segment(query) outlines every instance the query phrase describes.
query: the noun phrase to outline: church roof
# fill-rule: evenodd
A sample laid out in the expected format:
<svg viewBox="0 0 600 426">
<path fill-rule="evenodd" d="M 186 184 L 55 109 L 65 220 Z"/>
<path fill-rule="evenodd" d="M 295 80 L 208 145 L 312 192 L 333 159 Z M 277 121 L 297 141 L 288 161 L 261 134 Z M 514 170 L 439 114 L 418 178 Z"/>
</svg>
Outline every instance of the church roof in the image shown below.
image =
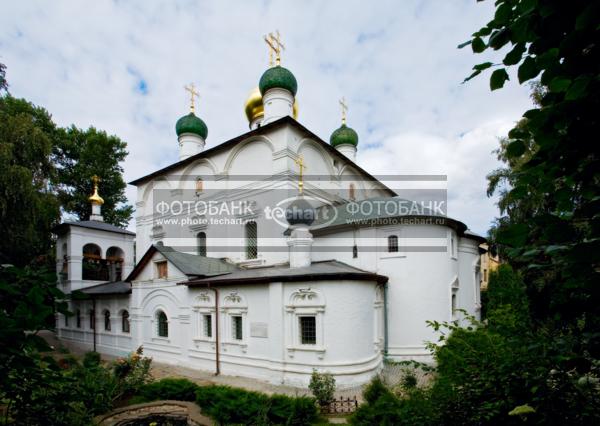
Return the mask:
<svg viewBox="0 0 600 426">
<path fill-rule="evenodd" d="M 108 282 L 81 289 L 76 291 L 89 296 L 115 295 L 122 294 L 131 294 L 131 283 L 124 281 L 116 281 L 114 282 Z"/>
<path fill-rule="evenodd" d="M 364 175 L 370 180 L 377 182 L 392 195 L 397 195 L 394 191 L 386 186 L 368 172 L 341 153 L 336 149 L 309 130 L 293 118 L 289 116 L 286 116 L 267 124 L 259 127 L 227 141 L 211 148 L 205 150 L 197 154 L 163 168 L 152 173 L 132 181 L 128 183 L 136 186 L 154 178 L 176 169 L 183 167 L 209 155 L 231 148 L 244 141 L 250 137 L 263 134 L 287 124 L 292 125 L 318 143 L 335 158 L 348 162 L 357 170 Z"/>
<path fill-rule="evenodd" d="M 398 198 L 390 198 L 376 197 L 359 201 L 353 201 L 334 206 L 326 205 L 320 208 L 327 209 L 333 209 L 327 215 L 321 214 L 316 215 L 319 219 L 312 224 L 311 231 L 315 236 L 330 233 L 349 226 L 357 227 L 380 226 L 392 223 L 388 220 L 394 218 L 403 219 L 415 218 L 428 219 L 435 219 L 435 224 L 443 224 L 452 227 L 461 236 L 485 243 L 485 238 L 469 230 L 464 223 L 452 218 L 442 215 L 409 200 Z M 386 203 L 395 202 L 404 207 L 409 206 L 407 214 L 401 214 L 400 206 L 396 211 L 384 208 L 382 204 L 377 208 L 378 203 Z M 373 208 L 363 208 L 363 204 L 373 203 Z M 352 208 L 348 207 L 352 204 Z"/>
<path fill-rule="evenodd" d="M 87 220 L 85 221 L 67 221 L 60 224 L 53 228 L 53 233 L 59 234 L 65 231 L 71 226 L 110 232 L 118 233 L 135 236 L 135 233 L 127 230 L 123 228 L 119 227 L 103 222 L 97 221 Z"/>
<path fill-rule="evenodd" d="M 247 269 L 237 268 L 229 273 L 217 276 L 191 279 L 178 284 L 194 287 L 199 286 L 230 285 L 263 283 L 274 282 L 296 282 L 322 280 L 358 280 L 375 281 L 379 283 L 384 283 L 388 281 L 388 277 L 363 270 L 335 260 L 313 262 L 309 267 L 290 268 L 288 263 L 278 265 L 261 267 L 245 268 Z"/>
<path fill-rule="evenodd" d="M 171 247 L 159 243 L 151 246 L 146 252 L 132 271 L 127 278 L 127 281 L 132 281 L 145 266 L 156 252 L 160 253 L 179 270 L 184 274 L 188 276 L 199 277 L 208 277 L 227 273 L 235 269 L 235 266 L 221 259 L 191 254 L 180 252 Z"/>
</svg>

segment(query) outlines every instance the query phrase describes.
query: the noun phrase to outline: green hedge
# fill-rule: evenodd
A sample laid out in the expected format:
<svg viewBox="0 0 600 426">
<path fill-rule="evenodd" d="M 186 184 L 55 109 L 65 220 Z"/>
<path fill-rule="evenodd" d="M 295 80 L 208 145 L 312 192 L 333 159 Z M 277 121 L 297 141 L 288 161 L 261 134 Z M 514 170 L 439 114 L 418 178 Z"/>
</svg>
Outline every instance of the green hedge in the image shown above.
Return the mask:
<svg viewBox="0 0 600 426">
<path fill-rule="evenodd" d="M 196 393 L 197 397 L 196 401 L 204 413 L 220 424 L 269 425 L 295 425 L 299 426 L 315 424 L 319 420 L 319 413 L 314 399 L 309 397 L 290 397 L 283 395 L 274 395 L 270 397 L 264 394 L 226 386 L 214 386 L 200 387 Z"/>
<path fill-rule="evenodd" d="M 200 386 L 187 379 L 167 378 L 143 386 L 137 394 L 129 401 L 131 404 L 161 400 L 195 401 L 201 407 L 203 414 L 209 416 L 219 424 L 268 425 L 290 425 L 301 426 L 314 424 L 318 422 L 320 418 L 315 399 L 308 397 L 291 397 L 283 395 L 277 395 L 269 396 L 265 394 L 226 386 Z"/>
<path fill-rule="evenodd" d="M 144 385 L 137 394 L 130 402 L 135 403 L 148 402 L 158 400 L 168 400 L 191 401 L 195 401 L 196 397 L 196 392 L 199 386 L 187 379 L 181 378 L 166 378 L 155 382 Z"/>
</svg>

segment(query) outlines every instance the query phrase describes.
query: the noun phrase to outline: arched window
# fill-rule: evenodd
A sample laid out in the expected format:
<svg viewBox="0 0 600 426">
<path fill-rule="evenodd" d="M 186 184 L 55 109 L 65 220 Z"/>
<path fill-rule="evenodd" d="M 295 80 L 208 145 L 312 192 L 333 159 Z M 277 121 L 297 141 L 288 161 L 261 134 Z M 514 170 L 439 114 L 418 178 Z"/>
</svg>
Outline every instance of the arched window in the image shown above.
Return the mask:
<svg viewBox="0 0 600 426">
<path fill-rule="evenodd" d="M 77 328 L 81 328 L 81 313 L 80 309 L 77 309 L 76 312 L 76 326 Z"/>
<path fill-rule="evenodd" d="M 245 227 L 246 245 L 246 259 L 257 259 L 257 225 L 255 221 L 251 221 L 246 223 Z"/>
<path fill-rule="evenodd" d="M 109 281 L 119 281 L 122 279 L 122 275 L 124 259 L 124 252 L 121 248 L 117 247 L 110 247 L 106 253 L 106 260 L 109 272 Z"/>
<path fill-rule="evenodd" d="M 82 279 L 85 280 L 108 281 L 109 277 L 108 273 L 108 269 L 106 264 L 106 260 L 102 259 L 102 255 L 100 247 L 95 244 L 85 244 L 83 248 L 82 273 Z"/>
<path fill-rule="evenodd" d="M 95 329 L 95 311 L 92 309 L 90 309 L 89 312 L 89 328 L 91 329 Z"/>
<path fill-rule="evenodd" d="M 166 314 L 162 311 L 158 311 L 156 315 L 157 325 L 157 333 L 159 337 L 168 337 L 168 320 Z"/>
<path fill-rule="evenodd" d="M 398 246 L 398 237 L 395 235 L 390 235 L 388 238 L 388 252 L 391 253 L 396 253 L 399 251 Z"/>
<path fill-rule="evenodd" d="M 122 323 L 122 332 L 125 333 L 130 333 L 130 329 L 129 314 L 127 310 L 124 310 L 122 313 L 121 317 Z"/>
<path fill-rule="evenodd" d="M 111 330 L 111 326 L 110 313 L 108 310 L 105 310 L 103 314 L 104 318 L 104 329 L 105 331 L 109 331 Z"/>
<path fill-rule="evenodd" d="M 352 183 L 350 183 L 349 188 L 349 199 L 351 200 L 355 200 L 356 198 L 355 189 L 355 185 Z"/>
<path fill-rule="evenodd" d="M 204 187 L 202 178 L 197 178 L 196 181 L 195 188 L 195 192 L 197 196 L 203 193 Z"/>
<path fill-rule="evenodd" d="M 198 255 L 206 257 L 207 256 L 206 239 L 206 233 L 204 232 L 199 232 L 197 235 L 197 249 Z"/>
</svg>

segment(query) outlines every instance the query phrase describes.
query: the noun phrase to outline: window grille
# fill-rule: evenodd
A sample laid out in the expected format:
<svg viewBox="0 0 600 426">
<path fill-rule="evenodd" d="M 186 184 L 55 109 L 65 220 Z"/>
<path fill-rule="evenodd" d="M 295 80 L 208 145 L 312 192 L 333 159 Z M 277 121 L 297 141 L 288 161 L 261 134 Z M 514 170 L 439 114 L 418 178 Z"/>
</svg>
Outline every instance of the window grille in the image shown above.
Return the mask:
<svg viewBox="0 0 600 426">
<path fill-rule="evenodd" d="M 316 345 L 316 318 L 313 316 L 299 316 L 300 328 L 300 339 L 302 345 Z"/>
<path fill-rule="evenodd" d="M 232 336 L 234 340 L 243 340 L 242 318 L 241 316 L 232 316 Z"/>
<path fill-rule="evenodd" d="M 399 251 L 398 248 L 398 238 L 396 235 L 392 235 L 388 237 L 388 252 L 391 253 L 396 253 Z"/>
</svg>

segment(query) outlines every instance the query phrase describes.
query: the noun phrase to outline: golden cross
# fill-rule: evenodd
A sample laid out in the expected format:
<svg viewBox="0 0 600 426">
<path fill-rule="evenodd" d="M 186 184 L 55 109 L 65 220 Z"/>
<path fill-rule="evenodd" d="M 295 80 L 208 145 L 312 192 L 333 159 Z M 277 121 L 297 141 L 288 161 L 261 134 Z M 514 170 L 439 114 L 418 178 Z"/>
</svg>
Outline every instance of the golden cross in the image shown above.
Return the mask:
<svg viewBox="0 0 600 426">
<path fill-rule="evenodd" d="M 299 184 L 298 182 L 299 194 L 302 195 L 303 193 L 303 185 L 304 187 L 303 180 L 303 170 L 307 168 L 304 162 L 303 156 L 299 156 L 295 161 L 299 168 Z"/>
<path fill-rule="evenodd" d="M 184 89 L 190 93 L 190 112 L 193 113 L 195 112 L 195 97 L 199 97 L 199 92 L 196 91 L 194 83 L 193 82 L 188 85 L 189 86 L 184 86 Z"/>
<path fill-rule="evenodd" d="M 264 40 L 267 44 L 269 48 L 269 64 L 272 68 L 273 64 L 273 55 L 275 54 L 276 65 L 280 65 L 281 59 L 281 50 L 285 50 L 285 46 L 281 41 L 279 31 L 276 31 L 275 34 L 271 33 L 264 36 Z"/>
<path fill-rule="evenodd" d="M 341 107 L 342 113 L 342 124 L 346 124 L 346 115 L 348 108 L 344 96 L 339 102 Z"/>
<path fill-rule="evenodd" d="M 101 181 L 100 177 L 96 176 L 98 175 L 93 175 L 91 179 L 93 183 L 95 191 L 96 190 L 97 190 L 99 182 Z"/>
</svg>

